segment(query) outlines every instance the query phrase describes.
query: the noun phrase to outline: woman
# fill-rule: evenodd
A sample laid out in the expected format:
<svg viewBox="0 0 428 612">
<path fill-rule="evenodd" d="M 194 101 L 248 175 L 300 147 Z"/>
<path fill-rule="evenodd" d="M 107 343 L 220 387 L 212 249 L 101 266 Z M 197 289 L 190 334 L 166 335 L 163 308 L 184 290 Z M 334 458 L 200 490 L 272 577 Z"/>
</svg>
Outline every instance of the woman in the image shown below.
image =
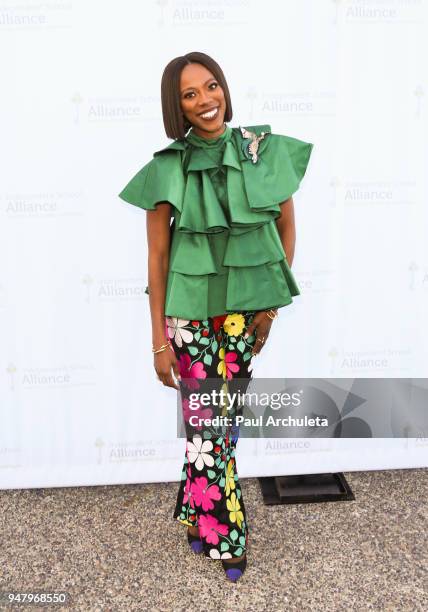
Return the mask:
<svg viewBox="0 0 428 612">
<path fill-rule="evenodd" d="M 155 371 L 163 384 L 180 390 L 187 439 L 184 463 L 174 516 L 180 522 L 188 526 L 188 539 L 194 552 L 202 552 L 211 559 L 221 559 L 227 577 L 235 582 L 245 571 L 248 540 L 248 524 L 236 466 L 235 451 L 238 434 L 234 424 L 219 431 L 191 419 L 195 415 L 205 418 L 212 416 L 214 407 L 190 406 L 191 393 L 209 388 L 230 389 L 234 383 L 251 380 L 251 358 L 258 354 L 268 338 L 278 308 L 288 305 L 300 292 L 290 269 L 294 254 L 295 232 L 292 194 L 297 190 L 306 170 L 313 145 L 287 136 L 272 134 L 268 124 L 233 128 L 226 125 L 232 118 L 232 106 L 228 87 L 222 69 L 207 54 L 192 52 L 170 61 L 163 74 L 161 88 L 163 118 L 166 135 L 174 140 L 165 148 L 154 153 L 153 159 L 136 174 L 119 195 L 124 200 L 147 210 L 148 280 Z"/>
</svg>

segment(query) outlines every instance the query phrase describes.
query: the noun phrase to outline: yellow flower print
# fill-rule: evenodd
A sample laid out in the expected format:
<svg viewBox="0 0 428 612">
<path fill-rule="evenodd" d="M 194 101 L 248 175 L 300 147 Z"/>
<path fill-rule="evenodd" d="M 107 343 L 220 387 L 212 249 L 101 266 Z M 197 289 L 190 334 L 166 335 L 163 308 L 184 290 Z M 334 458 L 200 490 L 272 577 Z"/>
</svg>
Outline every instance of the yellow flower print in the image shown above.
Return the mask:
<svg viewBox="0 0 428 612">
<path fill-rule="evenodd" d="M 217 373 L 222 376 L 224 380 L 233 378 L 233 373 L 237 373 L 239 371 L 240 367 L 238 363 L 234 363 L 237 359 L 238 356 L 236 352 L 231 351 L 226 354 L 224 347 L 221 347 L 219 351 L 219 362 L 217 368 Z"/>
<path fill-rule="evenodd" d="M 235 489 L 234 471 L 233 466 L 233 461 L 229 460 L 227 467 L 226 474 L 226 496 L 230 496 L 231 490 Z"/>
<path fill-rule="evenodd" d="M 222 376 L 224 380 L 226 379 L 227 369 L 225 359 L 225 350 L 222 346 L 219 351 L 219 362 L 217 368 L 217 373 Z"/>
<path fill-rule="evenodd" d="M 245 326 L 245 319 L 243 315 L 238 313 L 229 314 L 226 318 L 223 324 L 223 328 L 229 336 L 236 336 L 241 334 Z"/>
<path fill-rule="evenodd" d="M 229 517 L 231 522 L 236 522 L 240 529 L 242 522 L 244 519 L 243 513 L 240 509 L 241 507 L 234 491 L 232 493 L 229 499 L 226 500 L 226 504 L 229 511 Z"/>
</svg>

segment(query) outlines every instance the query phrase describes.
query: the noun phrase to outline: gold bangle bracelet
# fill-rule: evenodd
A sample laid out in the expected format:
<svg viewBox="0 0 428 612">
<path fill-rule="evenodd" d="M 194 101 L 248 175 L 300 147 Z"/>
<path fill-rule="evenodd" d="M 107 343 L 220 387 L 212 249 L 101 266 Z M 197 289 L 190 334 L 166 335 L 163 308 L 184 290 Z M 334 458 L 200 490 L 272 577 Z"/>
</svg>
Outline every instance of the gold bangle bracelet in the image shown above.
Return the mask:
<svg viewBox="0 0 428 612">
<path fill-rule="evenodd" d="M 270 311 L 265 311 L 268 317 L 272 320 L 278 317 L 278 313 L 272 309 L 268 310 Z"/>
<path fill-rule="evenodd" d="M 167 346 L 165 346 L 160 348 L 156 350 L 154 350 L 152 349 L 153 354 L 155 354 L 165 351 L 167 348 Z"/>
<path fill-rule="evenodd" d="M 169 345 L 170 347 L 170 343 L 168 340 L 167 343 L 161 346 L 160 348 L 156 349 L 153 347 L 152 346 L 152 351 L 153 353 L 157 353 L 162 351 L 166 349 Z"/>
</svg>

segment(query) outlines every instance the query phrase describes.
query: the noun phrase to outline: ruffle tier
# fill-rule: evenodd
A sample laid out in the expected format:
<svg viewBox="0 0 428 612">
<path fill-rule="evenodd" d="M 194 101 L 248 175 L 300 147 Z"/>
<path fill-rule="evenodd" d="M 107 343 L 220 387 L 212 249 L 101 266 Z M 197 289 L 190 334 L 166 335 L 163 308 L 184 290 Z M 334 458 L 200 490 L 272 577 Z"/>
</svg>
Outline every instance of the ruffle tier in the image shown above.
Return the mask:
<svg viewBox="0 0 428 612">
<path fill-rule="evenodd" d="M 225 171 L 225 186 L 227 198 L 227 207 L 222 206 L 208 170 L 218 167 L 205 149 L 190 146 L 185 140 L 178 140 L 154 154 L 154 158 L 134 176 L 119 195 L 125 201 L 148 210 L 154 210 L 160 202 L 172 203 L 174 219 L 164 314 L 189 319 L 205 319 L 209 316 L 231 312 L 285 306 L 300 292 L 290 268 L 274 221 L 281 215 L 280 204 L 296 192 L 306 171 L 313 145 L 288 136 L 272 134 L 267 124 L 245 128 L 259 135 L 263 131 L 267 134 L 259 144 L 257 163 L 252 163 L 245 151 L 245 142 L 238 128 L 231 128 L 224 146 L 221 164 Z M 224 299 L 215 301 L 214 288 L 217 295 L 224 294 Z"/>
</svg>

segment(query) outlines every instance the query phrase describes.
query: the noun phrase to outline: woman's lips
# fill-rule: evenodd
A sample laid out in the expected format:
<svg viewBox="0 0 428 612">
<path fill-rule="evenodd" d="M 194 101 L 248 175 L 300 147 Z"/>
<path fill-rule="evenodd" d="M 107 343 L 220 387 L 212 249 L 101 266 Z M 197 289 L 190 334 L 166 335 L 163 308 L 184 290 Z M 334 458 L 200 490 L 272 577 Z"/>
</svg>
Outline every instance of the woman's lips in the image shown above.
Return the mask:
<svg viewBox="0 0 428 612">
<path fill-rule="evenodd" d="M 217 118 L 219 110 L 219 107 L 215 107 L 217 108 L 212 109 L 201 114 L 199 114 L 199 117 L 205 121 L 211 121 L 216 118 Z"/>
</svg>

